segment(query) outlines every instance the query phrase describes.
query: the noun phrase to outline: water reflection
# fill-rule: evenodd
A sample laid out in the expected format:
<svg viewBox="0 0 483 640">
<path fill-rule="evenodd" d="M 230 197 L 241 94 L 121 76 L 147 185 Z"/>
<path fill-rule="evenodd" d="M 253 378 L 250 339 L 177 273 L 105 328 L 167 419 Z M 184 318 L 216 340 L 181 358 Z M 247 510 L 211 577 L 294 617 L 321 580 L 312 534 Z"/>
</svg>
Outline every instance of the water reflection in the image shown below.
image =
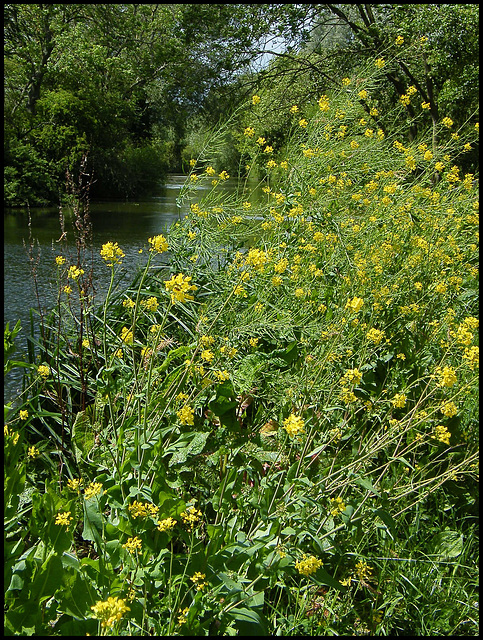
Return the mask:
<svg viewBox="0 0 483 640">
<path fill-rule="evenodd" d="M 21 321 L 22 331 L 18 334 L 16 358 L 25 352 L 27 330 L 30 325 L 30 308 L 38 308 L 31 267 L 35 267 L 39 296 L 44 310 L 49 310 L 56 303 L 57 291 L 55 280 L 55 257 L 61 253 L 59 240 L 61 233 L 58 208 L 52 207 L 31 209 L 31 233 L 34 243 L 31 261 L 28 255 L 29 239 L 28 210 L 21 209 L 4 215 L 4 328 L 7 322 L 12 330 L 17 320 Z M 143 258 L 139 253 L 139 249 L 145 246 L 149 237 L 162 233 L 166 233 L 170 226 L 186 214 L 188 204 L 178 206 L 177 199 L 186 177 L 181 175 L 171 175 L 156 195 L 140 202 L 90 202 L 90 216 L 92 224 L 92 257 L 93 277 L 96 287 L 96 299 L 99 304 L 108 285 L 110 274 L 99 255 L 100 248 L 105 242 L 114 241 L 119 243 L 126 255 L 122 265 L 126 267 L 123 281 L 127 284 Z M 4 381 L 5 402 L 15 396 L 21 382 L 21 370 L 12 370 Z M 76 250 L 72 223 L 66 210 L 65 228 L 70 252 Z"/>
</svg>

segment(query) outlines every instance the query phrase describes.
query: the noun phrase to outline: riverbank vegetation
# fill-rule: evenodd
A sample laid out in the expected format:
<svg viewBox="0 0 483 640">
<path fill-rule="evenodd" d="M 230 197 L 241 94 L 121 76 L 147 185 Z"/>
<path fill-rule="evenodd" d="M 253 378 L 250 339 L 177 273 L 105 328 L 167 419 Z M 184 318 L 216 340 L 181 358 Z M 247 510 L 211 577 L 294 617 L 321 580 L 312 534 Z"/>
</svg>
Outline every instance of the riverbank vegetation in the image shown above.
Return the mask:
<svg viewBox="0 0 483 640">
<path fill-rule="evenodd" d="M 446 113 L 428 130 L 418 88 L 410 83 L 392 112 L 378 102 L 379 87 L 399 56 L 388 51 L 343 77 L 338 87 L 274 114 L 272 122 L 284 122 L 284 140 L 269 137 L 268 96 L 253 93 L 190 161 L 190 174 L 179 198 L 191 205 L 189 215 L 139 247 L 139 272 L 128 289 L 116 286 L 126 256 L 114 237 L 100 249 L 112 282 L 102 306 L 95 304 L 89 261 L 89 194 L 79 191 L 73 201 L 77 246 L 60 245 L 53 269 L 58 281 L 58 302 L 51 314 L 39 318 L 40 338 L 31 337 L 23 395 L 5 413 L 5 630 L 17 635 L 477 635 L 478 595 L 478 229 L 477 175 L 460 169 L 478 139 L 478 122 L 458 127 Z M 238 141 L 241 180 L 235 194 L 221 188 L 230 172 L 219 164 L 227 137 Z M 411 142 L 402 136 L 408 123 L 420 133 Z M 424 38 L 412 43 L 415 53 L 427 45 Z M 16 330 L 6 332 L 7 356 Z M 387 133 L 384 121 L 403 124 Z M 396 47 L 409 44 L 396 36 Z"/>
<path fill-rule="evenodd" d="M 332 44 L 322 21 L 302 49 L 279 57 L 257 78 L 240 75 L 236 104 L 216 127 L 200 116 L 179 150 L 189 174 L 179 197 L 190 213 L 140 246 L 136 274 L 129 286 L 119 285 L 128 258 L 115 236 L 99 250 L 111 282 L 102 304 L 96 297 L 89 211 L 94 147 L 76 146 L 79 156 L 69 169 L 66 194 L 58 213 L 63 233 L 67 210 L 74 221 L 74 245 L 61 233 L 52 267 L 58 301 L 50 313 L 33 314 L 25 361 L 11 360 L 18 326 L 4 331 L 5 370 L 24 368 L 23 393 L 5 408 L 4 439 L 5 635 L 297 635 L 466 636 L 478 634 L 478 325 L 478 123 L 471 91 L 460 96 L 461 82 L 473 87 L 471 66 L 448 84 L 435 82 L 452 67 L 441 41 L 458 8 L 470 23 L 474 5 L 442 5 L 432 13 L 422 5 L 350 5 L 315 5 L 330 9 L 341 32 L 352 31 L 358 55 L 356 64 L 349 49 L 334 54 L 330 88 L 318 63 Z M 127 41 L 123 13 L 147 27 L 174 15 L 168 5 L 6 5 L 18 21 L 48 15 L 64 20 L 55 36 L 93 27 L 106 36 L 116 25 L 120 55 L 104 68 L 107 92 L 136 82 L 135 67 L 116 68 Z M 70 147 L 59 147 L 58 166 L 44 149 L 25 141 L 25 154 L 54 177 Z M 277 5 L 288 29 L 313 9 L 313 5 Z M 186 5 L 186 34 L 195 14 L 208 22 L 219 5 Z M 42 99 L 58 114 L 60 93 L 51 96 L 40 81 L 34 119 L 40 117 Z M 126 119 L 117 132 L 134 154 L 141 153 Z M 147 35 L 136 51 L 138 65 L 155 55 Z M 382 15 L 399 17 L 399 30 L 387 19 L 382 31 L 373 26 Z M 232 175 L 239 177 L 235 191 L 222 188 Z M 72 18 L 93 10 L 98 21 Z M 41 182 L 24 183 L 30 198 Z M 51 134 L 68 135 L 57 120 Z M 108 64 L 104 49 L 98 49 L 99 64 Z M 28 135 L 46 134 L 41 124 Z M 225 95 L 217 84 L 209 96 Z M 233 4 L 240 22 L 245 10 Z M 36 39 L 17 41 L 28 49 Z M 300 74 L 290 75 L 296 60 Z"/>
<path fill-rule="evenodd" d="M 369 58 L 390 57 L 392 64 L 381 77 L 373 103 L 365 106 L 385 132 L 413 140 L 423 131 L 436 126 L 442 117 L 450 117 L 458 129 L 471 125 L 478 107 L 478 24 L 479 8 L 477 4 L 415 5 L 247 4 L 183 4 L 179 5 L 137 4 L 5 4 L 5 177 L 4 200 L 8 206 L 50 204 L 58 205 L 65 193 L 65 173 L 77 174 L 82 157 L 88 154 L 88 172 L 94 176 L 91 198 L 137 198 L 152 191 L 167 172 L 185 172 L 212 130 L 253 93 L 262 97 L 261 117 L 264 133 L 280 148 L 286 142 L 289 108 L 296 103 L 302 109 L 359 69 Z M 233 122 L 233 136 L 226 139 L 219 156 L 224 169 L 235 175 L 242 150 L 235 134 L 242 122 Z M 415 86 L 419 97 L 405 105 L 404 117 L 391 121 L 388 116 L 403 97 L 408 86 Z M 465 156 L 463 170 L 474 173 L 478 156 L 476 147 Z M 427 47 L 414 47 L 419 37 L 427 37 Z M 396 45 L 396 37 L 404 38 L 402 46 Z M 422 110 L 424 118 L 413 119 Z"/>
</svg>

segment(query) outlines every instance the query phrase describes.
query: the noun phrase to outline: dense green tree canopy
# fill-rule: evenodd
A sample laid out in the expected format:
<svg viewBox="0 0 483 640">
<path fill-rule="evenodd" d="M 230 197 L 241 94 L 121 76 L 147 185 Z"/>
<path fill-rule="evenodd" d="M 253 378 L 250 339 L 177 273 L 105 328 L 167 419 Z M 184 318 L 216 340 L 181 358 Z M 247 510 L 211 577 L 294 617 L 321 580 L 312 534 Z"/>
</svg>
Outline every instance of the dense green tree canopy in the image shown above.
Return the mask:
<svg viewBox="0 0 483 640">
<path fill-rule="evenodd" d="M 369 56 L 379 55 L 389 59 L 385 85 L 380 87 L 377 99 L 382 114 L 395 104 L 412 84 L 429 107 L 425 121 L 429 129 L 443 116 L 450 116 L 458 127 L 475 118 L 478 104 L 478 4 L 449 4 L 353 4 L 6 4 L 5 9 L 5 199 L 8 204 L 55 202 L 62 191 L 66 168 L 73 169 L 86 152 L 95 175 L 95 195 L 134 196 L 150 189 L 169 170 L 183 170 L 181 159 L 195 150 L 190 132 L 208 128 L 225 117 L 242 100 L 261 87 L 270 94 L 273 125 L 279 138 L 284 136 L 284 121 L 277 121 L 276 109 L 295 98 L 300 105 L 340 82 L 341 78 L 360 67 Z M 410 104 L 407 108 L 406 134 L 412 139 L 420 133 L 412 120 L 420 105 Z M 392 127 L 381 115 L 381 126 Z M 404 40 L 402 47 L 395 43 L 398 37 Z M 425 42 L 415 52 L 416 42 Z"/>
</svg>

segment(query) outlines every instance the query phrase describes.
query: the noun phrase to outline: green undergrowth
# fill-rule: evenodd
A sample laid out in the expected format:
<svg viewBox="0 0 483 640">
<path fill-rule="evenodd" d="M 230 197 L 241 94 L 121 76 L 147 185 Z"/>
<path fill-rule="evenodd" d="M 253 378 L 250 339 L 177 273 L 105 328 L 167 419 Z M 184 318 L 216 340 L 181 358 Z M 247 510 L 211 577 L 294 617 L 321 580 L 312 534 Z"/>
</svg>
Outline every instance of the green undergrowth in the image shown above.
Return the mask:
<svg viewBox="0 0 483 640">
<path fill-rule="evenodd" d="M 31 338 L 23 393 L 16 407 L 5 407 L 5 633 L 18 635 L 476 635 L 478 599 L 478 214 L 477 177 L 458 170 L 458 158 L 476 144 L 477 124 L 457 133 L 444 117 L 427 138 L 409 142 L 385 135 L 375 115 L 380 61 L 301 112 L 293 106 L 290 142 L 281 150 L 264 138 L 257 96 L 241 107 L 246 127 L 233 133 L 228 122 L 195 160 L 180 199 L 191 206 L 187 216 L 140 248 L 139 273 L 128 289 L 115 286 L 126 256 L 113 237 L 100 251 L 113 278 L 103 306 L 94 306 L 86 246 L 88 201 L 79 204 L 77 252 L 59 251 L 55 264 L 59 291 L 57 308 L 41 320 L 40 339 Z M 229 175 L 216 162 L 216 143 L 227 130 L 243 148 L 237 191 L 222 189 Z M 7 360 L 16 332 L 6 329 L 6 367 L 18 365 Z M 416 89 L 407 88 L 408 100 L 418 101 Z M 393 119 L 408 117 L 402 103 Z"/>
</svg>

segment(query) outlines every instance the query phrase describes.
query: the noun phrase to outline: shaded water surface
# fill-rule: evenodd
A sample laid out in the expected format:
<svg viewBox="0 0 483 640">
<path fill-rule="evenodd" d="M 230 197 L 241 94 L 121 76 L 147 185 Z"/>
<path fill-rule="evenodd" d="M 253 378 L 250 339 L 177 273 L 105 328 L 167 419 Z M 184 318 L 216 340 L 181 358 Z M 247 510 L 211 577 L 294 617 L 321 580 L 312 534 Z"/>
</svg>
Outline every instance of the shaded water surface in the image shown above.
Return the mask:
<svg viewBox="0 0 483 640">
<path fill-rule="evenodd" d="M 20 208 L 4 215 L 4 326 L 8 321 L 11 330 L 15 325 L 17 320 L 21 321 L 22 330 L 17 339 L 17 357 L 26 352 L 26 337 L 29 331 L 31 308 L 38 308 L 31 265 L 35 265 L 39 296 L 43 309 L 48 310 L 55 304 L 57 296 L 55 257 L 61 253 L 59 211 L 56 207 L 31 209 L 31 233 L 34 243 L 31 262 L 28 256 L 29 238 L 28 211 Z M 92 249 L 93 279 L 96 289 L 96 302 L 101 303 L 109 283 L 110 273 L 99 254 L 101 246 L 108 241 L 117 242 L 127 256 L 122 260 L 127 273 L 124 277 L 127 285 L 141 259 L 139 249 L 147 244 L 147 238 L 166 232 L 170 225 L 183 217 L 187 211 L 187 205 L 178 206 L 177 199 L 186 177 L 172 174 L 161 187 L 157 195 L 138 202 L 91 202 L 89 208 L 92 225 Z M 22 372 L 18 369 L 13 369 L 4 380 L 4 401 L 13 399 L 21 385 Z M 66 212 L 65 228 L 70 256 L 75 252 L 75 241 L 71 220 Z"/>
</svg>

